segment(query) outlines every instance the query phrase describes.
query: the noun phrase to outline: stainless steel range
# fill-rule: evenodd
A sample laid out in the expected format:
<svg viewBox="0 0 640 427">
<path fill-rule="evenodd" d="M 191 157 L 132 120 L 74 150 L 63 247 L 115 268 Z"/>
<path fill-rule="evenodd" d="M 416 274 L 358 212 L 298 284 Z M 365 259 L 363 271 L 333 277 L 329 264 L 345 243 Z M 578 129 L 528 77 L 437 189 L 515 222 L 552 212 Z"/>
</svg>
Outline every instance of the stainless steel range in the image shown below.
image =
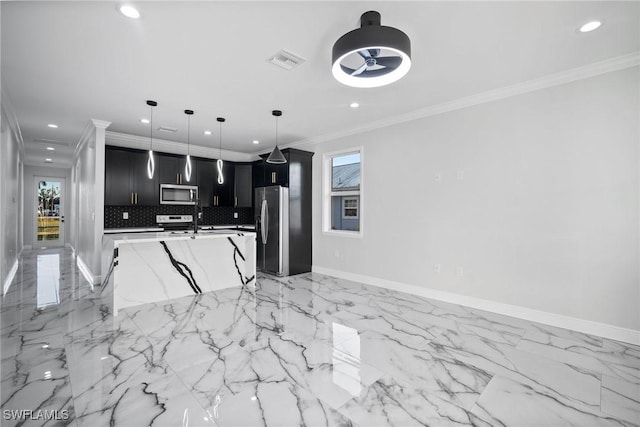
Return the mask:
<svg viewBox="0 0 640 427">
<path fill-rule="evenodd" d="M 193 227 L 193 215 L 156 215 L 156 222 L 158 226 L 162 228 L 166 231 L 184 231 L 188 230 Z"/>
</svg>

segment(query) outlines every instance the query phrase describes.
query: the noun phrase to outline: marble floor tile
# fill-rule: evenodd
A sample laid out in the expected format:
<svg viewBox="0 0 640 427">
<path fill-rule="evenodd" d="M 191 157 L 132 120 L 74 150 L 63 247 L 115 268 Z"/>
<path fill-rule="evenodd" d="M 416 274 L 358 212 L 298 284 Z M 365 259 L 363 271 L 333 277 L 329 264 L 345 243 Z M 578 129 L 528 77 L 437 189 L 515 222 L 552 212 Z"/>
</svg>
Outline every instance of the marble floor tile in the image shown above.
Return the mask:
<svg viewBox="0 0 640 427">
<path fill-rule="evenodd" d="M 506 426 L 600 426 L 630 426 L 625 421 L 609 416 L 593 408 L 574 403 L 569 404 L 557 400 L 554 396 L 535 390 L 531 387 L 501 376 L 496 376 L 491 381 L 474 406 L 468 413 L 474 426 L 492 427 L 497 425 Z"/>
<path fill-rule="evenodd" d="M 625 381 L 618 378 L 603 376 L 602 381 L 602 400 L 601 407 L 603 412 L 612 416 L 626 421 L 636 425 L 640 425 L 640 383 L 634 383 Z"/>
<path fill-rule="evenodd" d="M 66 410 L 67 420 L 2 420 L 2 425 L 141 426 L 212 426 L 225 427 L 354 426 L 363 427 L 536 425 L 621 426 L 640 425 L 640 347 L 462 306 L 314 273 L 279 278 L 259 273 L 255 287 L 238 287 L 124 309 L 113 317 L 113 286 L 91 287 L 82 276 L 69 249 L 54 249 L 42 251 L 24 251 L 16 278 L 0 303 L 0 410 Z M 38 301 L 40 288 L 49 299 Z M 59 255 L 38 260 L 39 255 Z"/>
</svg>

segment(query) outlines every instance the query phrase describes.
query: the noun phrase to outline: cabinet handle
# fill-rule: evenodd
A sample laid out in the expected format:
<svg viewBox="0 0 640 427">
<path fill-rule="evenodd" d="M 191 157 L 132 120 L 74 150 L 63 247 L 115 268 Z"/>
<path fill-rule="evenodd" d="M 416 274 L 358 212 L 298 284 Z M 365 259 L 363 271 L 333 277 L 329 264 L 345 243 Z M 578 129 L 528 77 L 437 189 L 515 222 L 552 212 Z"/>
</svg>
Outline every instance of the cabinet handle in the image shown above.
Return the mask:
<svg viewBox="0 0 640 427">
<path fill-rule="evenodd" d="M 277 172 L 273 171 L 272 174 L 272 183 L 275 183 L 277 179 Z"/>
<path fill-rule="evenodd" d="M 138 202 L 138 193 L 135 193 L 135 203 L 137 206 Z"/>
<path fill-rule="evenodd" d="M 234 207 L 237 207 L 238 204 L 237 197 L 234 197 Z"/>
<path fill-rule="evenodd" d="M 133 191 L 130 195 L 130 204 L 134 204 L 133 199 L 134 195 L 133 197 Z"/>
</svg>

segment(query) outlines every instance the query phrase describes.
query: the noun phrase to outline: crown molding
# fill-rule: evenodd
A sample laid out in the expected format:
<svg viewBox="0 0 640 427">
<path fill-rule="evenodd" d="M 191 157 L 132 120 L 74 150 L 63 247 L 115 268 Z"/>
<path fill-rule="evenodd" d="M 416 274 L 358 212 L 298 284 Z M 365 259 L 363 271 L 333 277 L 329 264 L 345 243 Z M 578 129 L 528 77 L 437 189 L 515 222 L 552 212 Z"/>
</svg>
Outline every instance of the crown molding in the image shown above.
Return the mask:
<svg viewBox="0 0 640 427">
<path fill-rule="evenodd" d="M 147 150 L 149 149 L 149 137 L 145 137 L 109 131 L 106 131 L 106 144 L 108 145 Z M 159 139 L 153 137 L 153 147 L 154 151 L 176 154 L 186 155 L 186 148 L 185 144 L 167 140 Z M 216 159 L 220 156 L 220 149 L 190 144 L 190 154 L 197 157 Z M 232 151 L 223 149 L 221 152 L 223 160 L 242 162 L 248 162 L 258 159 L 257 155 Z"/>
<path fill-rule="evenodd" d="M 560 72 L 520 83 L 462 98 L 417 110 L 408 113 L 369 123 L 359 126 L 302 140 L 287 144 L 283 144 L 280 148 L 291 148 L 331 141 L 337 139 L 378 129 L 445 113 L 474 106 L 553 87 L 584 79 L 640 65 L 640 52 L 636 52 Z"/>
<path fill-rule="evenodd" d="M 90 119 L 83 131 L 74 150 L 73 159 L 73 165 L 75 162 L 85 144 L 95 142 L 95 129 L 106 129 L 112 122 L 94 119 Z"/>
</svg>

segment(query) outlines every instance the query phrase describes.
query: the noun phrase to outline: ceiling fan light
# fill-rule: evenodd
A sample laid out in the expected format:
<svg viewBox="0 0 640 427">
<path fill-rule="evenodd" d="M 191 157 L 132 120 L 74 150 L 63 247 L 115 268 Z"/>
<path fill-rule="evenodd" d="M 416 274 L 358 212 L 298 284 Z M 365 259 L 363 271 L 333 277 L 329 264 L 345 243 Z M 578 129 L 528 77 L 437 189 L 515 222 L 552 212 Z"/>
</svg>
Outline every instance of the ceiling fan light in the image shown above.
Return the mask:
<svg viewBox="0 0 640 427">
<path fill-rule="evenodd" d="M 282 164 L 287 163 L 287 161 L 285 157 L 281 151 L 278 147 L 279 146 L 275 146 L 273 150 L 267 159 L 266 162 L 272 164 Z"/>
<path fill-rule="evenodd" d="M 406 75 L 411 67 L 411 45 L 409 37 L 403 32 L 395 28 L 380 25 L 380 13 L 373 11 L 368 11 L 361 16 L 361 27 L 345 34 L 337 40 L 333 47 L 332 54 L 332 73 L 339 82 L 349 86 L 362 88 L 383 86 L 394 82 Z M 342 63 L 353 54 L 363 56 L 364 61 L 361 68 L 350 68 Z M 387 59 L 401 60 L 399 64 L 394 66 L 378 64 L 376 60 Z M 383 51 L 387 53 L 391 53 L 397 57 L 377 56 Z M 380 68 L 374 68 L 377 64 Z"/>
</svg>

